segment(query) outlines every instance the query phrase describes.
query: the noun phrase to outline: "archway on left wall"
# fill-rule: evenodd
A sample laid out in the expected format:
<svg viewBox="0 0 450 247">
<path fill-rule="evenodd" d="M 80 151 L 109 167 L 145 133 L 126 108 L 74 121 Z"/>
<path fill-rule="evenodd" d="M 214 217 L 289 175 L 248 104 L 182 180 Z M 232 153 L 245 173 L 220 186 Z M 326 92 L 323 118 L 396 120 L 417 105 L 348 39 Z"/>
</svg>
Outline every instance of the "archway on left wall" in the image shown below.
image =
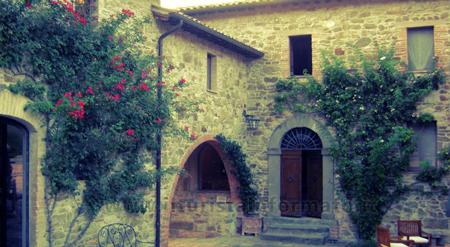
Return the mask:
<svg viewBox="0 0 450 247">
<path fill-rule="evenodd" d="M 198 139 L 195 144 L 191 146 L 184 156 L 180 165 L 183 172 L 176 177 L 169 200 L 168 223 L 168 239 L 191 237 L 198 237 L 203 238 L 208 237 L 232 235 L 236 232 L 236 225 L 240 203 L 239 194 L 239 184 L 237 179 L 231 162 L 221 148 L 219 142 L 212 136 L 205 136 Z"/>
<path fill-rule="evenodd" d="M 1 139 L 0 146 L 3 147 L 1 158 L 2 161 L 0 174 L 2 183 L 2 191 L 7 192 L 2 194 L 2 215 L 0 220 L 3 225 L 1 228 L 5 228 L 6 236 L 1 237 L 2 246 L 25 246 L 38 246 L 45 243 L 45 232 L 46 226 L 44 200 L 44 179 L 40 172 L 40 163 L 45 151 L 45 131 L 42 118 L 24 110 L 29 101 L 27 98 L 13 94 L 7 90 L 2 90 L 0 93 L 0 135 Z M 38 228 L 36 222 L 40 222 Z"/>
</svg>

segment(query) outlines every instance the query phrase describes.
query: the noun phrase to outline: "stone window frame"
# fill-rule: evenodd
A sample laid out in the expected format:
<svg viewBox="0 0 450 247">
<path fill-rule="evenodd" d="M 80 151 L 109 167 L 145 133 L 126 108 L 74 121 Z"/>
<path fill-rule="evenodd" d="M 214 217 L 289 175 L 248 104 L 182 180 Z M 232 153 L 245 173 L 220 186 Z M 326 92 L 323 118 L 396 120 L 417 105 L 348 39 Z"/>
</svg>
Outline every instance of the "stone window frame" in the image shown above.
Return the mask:
<svg viewBox="0 0 450 247">
<path fill-rule="evenodd" d="M 320 40 L 320 37 L 327 37 L 327 33 L 323 32 L 319 29 L 301 28 L 303 29 L 291 30 L 284 30 L 279 33 L 282 40 L 281 52 L 280 56 L 276 58 L 280 61 L 281 66 L 280 66 L 283 76 L 288 78 L 291 74 L 290 50 L 290 41 L 289 37 L 293 36 L 310 35 L 311 37 L 312 59 L 312 77 L 316 78 L 320 77 L 321 73 L 320 58 L 320 52 L 319 45 L 317 41 Z M 296 76 L 299 78 L 304 78 L 304 76 Z"/>
<path fill-rule="evenodd" d="M 219 69 L 218 62 L 218 54 L 207 50 L 206 55 L 206 74 L 205 72 L 206 78 L 206 91 L 212 93 L 217 94 L 218 92 L 218 67 Z M 211 69 L 210 66 L 210 58 L 211 60 Z"/>
<path fill-rule="evenodd" d="M 434 56 L 437 60 L 436 67 L 443 67 L 445 62 L 448 61 L 449 58 L 445 53 L 446 40 L 450 39 L 445 22 L 441 21 L 409 21 L 407 22 L 401 22 L 397 24 L 398 34 L 398 38 L 395 47 L 396 55 L 406 66 L 403 70 L 407 70 L 408 58 L 408 54 L 407 37 L 408 29 L 413 28 L 429 27 L 433 27 L 434 47 Z"/>
</svg>

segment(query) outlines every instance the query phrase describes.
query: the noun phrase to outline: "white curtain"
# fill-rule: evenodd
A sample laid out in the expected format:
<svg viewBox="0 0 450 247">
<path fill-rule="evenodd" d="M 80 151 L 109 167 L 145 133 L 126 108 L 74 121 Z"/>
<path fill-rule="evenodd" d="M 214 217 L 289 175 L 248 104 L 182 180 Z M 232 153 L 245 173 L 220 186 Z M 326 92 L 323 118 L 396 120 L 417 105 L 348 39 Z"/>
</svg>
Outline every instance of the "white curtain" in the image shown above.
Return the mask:
<svg viewBox="0 0 450 247">
<path fill-rule="evenodd" d="M 433 66 L 434 48 L 433 27 L 425 27 L 423 28 L 416 28 L 408 29 L 407 37 L 408 47 L 408 66 L 410 71 L 431 70 Z"/>
</svg>

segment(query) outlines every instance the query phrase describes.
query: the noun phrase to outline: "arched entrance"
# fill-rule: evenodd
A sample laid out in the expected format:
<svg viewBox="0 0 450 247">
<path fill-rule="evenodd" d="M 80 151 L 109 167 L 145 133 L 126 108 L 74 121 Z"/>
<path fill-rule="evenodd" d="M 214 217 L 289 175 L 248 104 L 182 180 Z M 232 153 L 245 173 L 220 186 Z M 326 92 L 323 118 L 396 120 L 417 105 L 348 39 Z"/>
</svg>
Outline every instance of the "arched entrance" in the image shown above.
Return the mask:
<svg viewBox="0 0 450 247">
<path fill-rule="evenodd" d="M 297 114 L 279 125 L 274 131 L 269 141 L 268 150 L 268 193 L 270 205 L 269 211 L 269 215 L 276 217 L 282 216 L 297 217 L 303 216 L 312 217 L 319 217 L 323 219 L 334 219 L 334 163 L 329 151 L 333 140 L 325 125 L 319 120 L 320 118 L 313 114 Z M 301 172 L 302 167 L 307 172 Z M 315 202 L 313 205 L 311 201 Z"/>
<path fill-rule="evenodd" d="M 183 161 L 182 167 L 184 172 L 176 178 L 174 191 L 170 200 L 171 206 L 169 221 L 169 238 L 199 237 L 202 238 L 233 234 L 236 230 L 237 207 L 239 202 L 238 195 L 238 185 L 237 180 L 234 175 L 232 166 L 221 149 L 220 145 L 214 138 L 208 137 L 203 137 L 190 150 Z"/>
<path fill-rule="evenodd" d="M 322 211 L 322 157 L 321 153 L 322 147 L 322 143 L 319 136 L 308 128 L 302 127 L 292 129 L 284 135 L 281 144 L 281 165 L 280 181 L 281 185 L 280 192 L 280 206 L 281 216 L 294 217 L 311 217 L 320 218 Z"/>
<path fill-rule="evenodd" d="M 29 210 L 28 173 L 28 148 L 29 134 L 26 128 L 20 123 L 9 118 L 0 116 L 0 240 L 1 246 L 12 247 L 28 246 L 28 239 L 29 227 L 28 229 Z"/>
</svg>

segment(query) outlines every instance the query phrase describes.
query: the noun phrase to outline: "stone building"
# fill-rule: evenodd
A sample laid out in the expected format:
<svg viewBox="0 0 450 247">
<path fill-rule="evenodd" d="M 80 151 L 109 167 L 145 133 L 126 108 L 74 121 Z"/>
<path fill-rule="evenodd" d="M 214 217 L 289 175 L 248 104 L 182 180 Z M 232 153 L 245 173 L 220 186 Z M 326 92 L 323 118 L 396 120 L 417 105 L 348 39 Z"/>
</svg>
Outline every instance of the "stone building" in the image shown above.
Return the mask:
<svg viewBox="0 0 450 247">
<path fill-rule="evenodd" d="M 185 170 L 184 174 L 165 178 L 163 185 L 162 238 L 165 245 L 171 238 L 188 237 L 208 237 L 237 234 L 239 211 L 238 183 L 232 172 L 232 166 L 215 138 L 219 132 L 240 143 L 247 156 L 261 199 L 260 215 L 264 218 L 265 231 L 260 237 L 273 240 L 292 240 L 298 242 L 322 243 L 328 240 L 351 241 L 356 238 L 354 228 L 339 199 L 333 159 L 328 151 L 334 137 L 321 118 L 313 114 L 275 114 L 273 107 L 274 85 L 277 79 L 302 74 L 304 68 L 315 77 L 321 78 L 320 51 L 325 50 L 346 57 L 354 45 L 365 52 L 373 51 L 376 45 L 394 45 L 398 57 L 413 69 L 427 69 L 427 63 L 412 66 L 411 44 L 417 36 L 429 41 L 425 49 L 429 54 L 438 58 L 438 64 L 448 75 L 450 71 L 450 4 L 447 0 L 437 1 L 414 1 L 358 0 L 352 1 L 258 0 L 173 10 L 161 8 L 157 0 L 91 0 L 90 14 L 98 16 L 99 21 L 125 8 L 133 10 L 138 16 L 151 16 L 154 21 L 145 29 L 148 41 L 142 52 L 155 53 L 158 36 L 183 20 L 182 28 L 164 40 L 164 58 L 176 67 L 175 74 L 188 80 L 191 84 L 186 93 L 201 102 L 195 115 L 176 117 L 197 137 L 190 141 L 172 137 L 165 137 L 163 151 L 163 167 L 175 166 Z M 40 160 L 45 152 L 44 133 L 41 118 L 24 111 L 27 99 L 4 90 L 0 92 L 0 127 L 10 129 L 18 150 L 16 159 L 18 179 L 23 181 L 22 210 L 23 225 L 17 236 L 31 246 L 46 246 L 46 218 L 44 198 L 44 179 L 40 171 Z M 450 236 L 446 210 L 448 197 L 429 190 L 424 184 L 414 184 L 417 189 L 404 196 L 385 216 L 383 221 L 394 232 L 396 219 L 421 219 L 427 231 L 443 238 Z M 432 113 L 436 121 L 425 128 L 417 129 L 418 149 L 412 160 L 411 170 L 405 176 L 410 184 L 414 182 L 418 160 L 428 160 L 437 166 L 437 151 L 450 144 L 448 78 L 447 83 L 427 97 L 419 106 L 420 112 Z M 147 198 L 150 208 L 145 215 L 127 215 L 121 205 L 111 205 L 104 207 L 83 238 L 83 246 L 96 246 L 96 234 L 103 225 L 118 222 L 128 223 L 134 226 L 141 240 L 153 240 L 153 192 L 149 191 Z M 62 244 L 78 199 L 63 198 L 54 213 L 55 225 L 54 229 L 55 247 Z M 261 120 L 257 129 L 248 129 L 242 113 L 244 109 Z M 18 79 L 4 69 L 0 75 L 0 84 L 12 84 Z M 299 202 L 301 194 L 307 207 L 284 207 L 292 201 Z M 301 177 L 297 162 L 301 159 L 306 171 Z M 289 183 L 299 185 L 302 177 L 307 186 L 291 188 Z M 289 167 L 288 171 L 281 171 L 281 167 Z"/>
</svg>

